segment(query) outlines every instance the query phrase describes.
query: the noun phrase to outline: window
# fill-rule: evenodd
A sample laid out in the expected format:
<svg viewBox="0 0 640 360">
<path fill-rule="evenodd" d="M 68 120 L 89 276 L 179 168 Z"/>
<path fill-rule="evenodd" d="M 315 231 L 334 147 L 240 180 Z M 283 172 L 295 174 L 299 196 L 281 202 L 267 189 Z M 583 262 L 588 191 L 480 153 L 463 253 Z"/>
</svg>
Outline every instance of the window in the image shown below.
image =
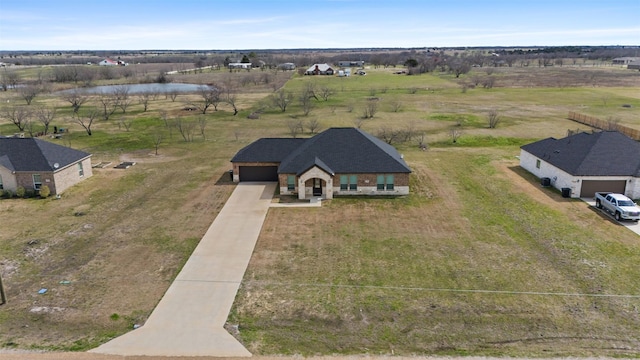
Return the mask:
<svg viewBox="0 0 640 360">
<path fill-rule="evenodd" d="M 34 187 L 35 190 L 40 190 L 41 186 L 42 186 L 41 175 L 39 174 L 34 174 L 32 175 Z"/>
<path fill-rule="evenodd" d="M 4 189 L 3 185 L 2 176 L 0 176 L 0 190 Z"/>
<path fill-rule="evenodd" d="M 80 162 L 76 165 L 78 165 L 78 168 L 79 176 L 82 177 L 84 176 L 83 167 L 82 163 Z"/>
<path fill-rule="evenodd" d="M 391 191 L 394 190 L 394 177 L 393 173 L 388 175 L 377 175 L 377 190 L 381 191 L 383 190 L 387 190 Z"/>
<path fill-rule="evenodd" d="M 295 189 L 295 175 L 288 175 L 287 178 L 287 190 L 290 191 L 294 191 Z"/>
<path fill-rule="evenodd" d="M 394 175 L 392 174 L 386 176 L 386 189 L 390 191 L 394 190 Z"/>
<path fill-rule="evenodd" d="M 385 176 L 383 175 L 377 175 L 377 190 L 384 190 L 385 188 Z"/>
<path fill-rule="evenodd" d="M 536 168 L 540 169 L 541 162 L 540 159 L 537 159 L 536 162 Z"/>
<path fill-rule="evenodd" d="M 356 191 L 357 189 L 357 175 L 341 175 L 340 178 L 340 190 L 343 191 Z"/>
</svg>

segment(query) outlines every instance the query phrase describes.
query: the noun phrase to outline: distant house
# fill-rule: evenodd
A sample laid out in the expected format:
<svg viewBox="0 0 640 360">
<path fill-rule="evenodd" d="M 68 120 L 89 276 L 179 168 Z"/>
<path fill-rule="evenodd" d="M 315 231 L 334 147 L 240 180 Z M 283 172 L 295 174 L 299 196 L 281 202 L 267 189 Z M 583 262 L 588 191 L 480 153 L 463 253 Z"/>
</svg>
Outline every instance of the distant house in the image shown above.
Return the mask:
<svg viewBox="0 0 640 360">
<path fill-rule="evenodd" d="M 613 65 L 626 65 L 633 62 L 638 61 L 640 60 L 640 58 L 636 57 L 619 57 L 613 59 L 612 62 Z"/>
<path fill-rule="evenodd" d="M 114 60 L 107 58 L 98 63 L 98 65 L 103 66 L 126 66 L 129 64 L 125 62 L 120 60 Z"/>
<path fill-rule="evenodd" d="M 363 67 L 365 62 L 361 60 L 356 60 L 358 61 L 338 61 L 338 66 L 341 67 Z"/>
<path fill-rule="evenodd" d="M 330 199 L 335 195 L 404 195 L 409 193 L 409 176 L 411 170 L 394 147 L 359 129 L 353 128 L 331 128 L 308 139 L 290 138 L 262 138 L 240 150 L 232 159 L 233 169 L 233 178 L 235 182 L 253 181 L 278 181 L 281 194 L 291 195 L 297 194 L 299 199 L 304 199 L 312 196 Z"/>
<path fill-rule="evenodd" d="M 315 64 L 310 67 L 305 71 L 305 75 L 333 75 L 334 73 L 334 69 L 329 65 L 325 63 L 323 64 Z"/>
<path fill-rule="evenodd" d="M 555 187 L 559 190 L 568 189 L 570 197 L 593 197 L 595 192 L 611 191 L 624 194 L 633 199 L 640 198 L 640 143 L 618 132 L 608 131 L 593 133 L 580 133 L 560 139 L 549 138 L 522 146 L 520 156 L 520 166 L 541 179 L 548 179 L 548 185 Z"/>
<path fill-rule="evenodd" d="M 12 138 L 0 137 L 0 189 L 9 190 L 15 193 L 16 189 L 20 187 L 37 191 L 44 185 L 48 186 L 52 194 L 58 194 L 79 182 L 92 176 L 91 159 L 91 154 L 64 146 L 59 145 L 43 140 L 32 138 Z"/>
<path fill-rule="evenodd" d="M 278 65 L 278 69 L 285 71 L 289 70 L 295 70 L 296 68 L 295 64 L 290 62 L 288 63 L 283 63 Z"/>
<path fill-rule="evenodd" d="M 627 69 L 640 70 L 640 60 L 636 60 L 638 61 L 634 61 L 629 63 L 628 62 Z"/>
<path fill-rule="evenodd" d="M 250 70 L 252 67 L 252 63 L 233 62 L 228 64 L 228 68 L 231 69 L 245 69 Z"/>
</svg>

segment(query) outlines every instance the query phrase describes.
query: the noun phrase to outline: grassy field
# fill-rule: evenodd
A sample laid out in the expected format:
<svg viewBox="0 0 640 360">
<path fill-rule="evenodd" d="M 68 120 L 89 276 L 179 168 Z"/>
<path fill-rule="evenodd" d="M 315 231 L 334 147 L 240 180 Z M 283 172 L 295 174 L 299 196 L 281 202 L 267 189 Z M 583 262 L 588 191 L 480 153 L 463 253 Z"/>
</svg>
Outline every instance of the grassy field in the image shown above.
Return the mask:
<svg viewBox="0 0 640 360">
<path fill-rule="evenodd" d="M 367 76 L 314 78 L 293 76 L 283 89 L 298 96 L 309 82 L 335 91 L 327 101 L 317 101 L 307 117 L 295 100 L 284 113 L 269 103 L 274 84 L 240 83 L 245 73 L 218 72 L 176 76 L 175 81 L 210 83 L 236 81 L 240 113 L 234 117 L 227 104 L 202 116 L 181 110 L 186 102 L 199 100 L 197 95 L 180 95 L 175 102 L 161 97 L 152 101 L 147 113 L 135 102 L 125 115 L 118 112 L 109 120 L 95 123 L 92 137 L 71 121 L 68 104 L 54 94 L 37 96 L 33 106 L 48 105 L 60 108 L 56 123 L 71 130 L 59 143 L 93 152 L 93 162 L 137 161 L 130 170 L 94 169 L 94 176 L 65 192 L 60 200 L 18 199 L 0 200 L 4 231 L 0 232 L 0 266 L 10 302 L 0 308 L 0 347 L 83 351 L 143 323 L 234 188 L 228 179 L 229 160 L 239 148 L 263 136 L 289 136 L 287 122 L 318 120 L 323 128 L 359 123 L 366 103 L 376 100 L 379 109 L 373 118 L 361 121 L 362 128 L 374 134 L 382 127 L 411 128 L 423 132 L 430 149 L 422 152 L 414 141 L 396 145 L 412 168 L 411 195 L 395 199 L 339 198 L 312 209 L 271 209 L 228 323 L 239 327 L 236 334 L 253 354 L 345 354 L 553 356 L 640 356 L 640 268 L 640 243 L 637 235 L 599 215 L 582 202 L 562 198 L 556 191 L 540 188 L 535 179 L 518 167 L 519 146 L 543 137 L 563 137 L 568 129 L 587 128 L 565 119 L 568 111 L 618 119 L 624 125 L 640 128 L 640 74 L 616 68 L 560 68 L 499 68 L 491 75 L 499 77 L 493 89 L 470 88 L 463 92 L 460 84 L 488 74 L 481 68 L 457 79 L 448 74 L 394 75 L 394 69 L 367 69 Z M 204 137 L 199 128 L 191 142 L 184 141 L 176 129 L 165 127 L 159 110 L 189 121 L 205 120 Z M 497 129 L 487 129 L 486 114 L 495 108 L 502 117 Z M 13 92 L 0 94 L 2 104 L 21 102 Z M 158 132 L 164 136 L 157 156 L 153 150 L 153 136 Z M 448 136 L 452 128 L 463 133 L 455 145 Z M 1 134 L 15 133 L 14 125 L 0 124 Z M 256 121 L 245 117 L 258 109 L 263 111 Z M 132 123 L 128 131 L 119 125 L 120 119 Z M 292 74 L 279 73 L 281 84 Z"/>
</svg>

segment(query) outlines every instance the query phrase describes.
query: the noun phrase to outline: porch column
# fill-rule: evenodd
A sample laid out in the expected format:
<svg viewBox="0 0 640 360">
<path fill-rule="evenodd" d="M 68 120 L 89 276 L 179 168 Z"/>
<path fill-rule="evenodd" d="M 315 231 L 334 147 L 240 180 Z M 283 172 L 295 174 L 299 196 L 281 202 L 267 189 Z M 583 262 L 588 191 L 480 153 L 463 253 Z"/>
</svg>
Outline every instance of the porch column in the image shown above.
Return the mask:
<svg viewBox="0 0 640 360">
<path fill-rule="evenodd" d="M 298 177 L 298 198 L 302 200 L 305 199 L 306 188 L 305 187 L 305 179 L 302 178 L 304 177 Z"/>
</svg>

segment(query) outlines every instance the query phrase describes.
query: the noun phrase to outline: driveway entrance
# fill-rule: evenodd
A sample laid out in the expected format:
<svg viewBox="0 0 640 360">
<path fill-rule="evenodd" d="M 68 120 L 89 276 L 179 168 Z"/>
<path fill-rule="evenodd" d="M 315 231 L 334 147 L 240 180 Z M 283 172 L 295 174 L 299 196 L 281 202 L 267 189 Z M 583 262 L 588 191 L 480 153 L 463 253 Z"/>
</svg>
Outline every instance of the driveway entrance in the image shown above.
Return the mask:
<svg viewBox="0 0 640 360">
<path fill-rule="evenodd" d="M 90 351 L 97 353 L 130 356 L 205 356 L 228 357 L 248 357 L 252 354 L 223 328 L 244 275 L 276 188 L 276 183 L 239 183 L 236 188 L 178 275 L 144 325 Z"/>
</svg>

